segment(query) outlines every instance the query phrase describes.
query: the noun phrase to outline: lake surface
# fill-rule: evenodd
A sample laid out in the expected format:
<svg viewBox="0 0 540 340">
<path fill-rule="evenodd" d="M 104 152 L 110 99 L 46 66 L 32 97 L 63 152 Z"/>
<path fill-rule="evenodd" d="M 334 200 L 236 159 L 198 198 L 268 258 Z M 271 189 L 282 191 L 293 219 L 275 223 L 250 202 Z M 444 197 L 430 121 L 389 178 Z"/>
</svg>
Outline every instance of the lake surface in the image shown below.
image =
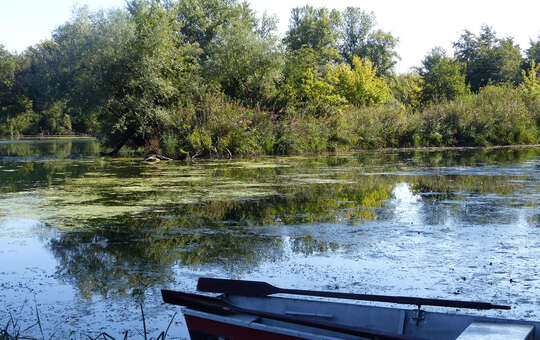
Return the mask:
<svg viewBox="0 0 540 340">
<path fill-rule="evenodd" d="M 45 140 L 0 141 L 0 324 L 5 325 L 11 314 L 25 334 L 42 337 L 37 321 L 36 306 L 45 338 L 97 336 L 101 331 L 120 338 L 127 329 L 131 338 L 142 338 L 142 324 L 139 304 L 143 305 L 150 335 L 165 329 L 178 308 L 161 304 L 160 288 L 194 291 L 198 276 L 209 276 L 261 280 L 283 287 L 480 301 L 512 305 L 512 311 L 490 311 L 482 314 L 536 320 L 540 319 L 540 166 L 540 148 L 440 151 L 366 152 L 314 157 L 265 157 L 254 160 L 203 160 L 190 164 L 174 161 L 149 164 L 138 158 L 99 157 L 99 146 L 93 139 L 49 139 Z M 187 337 L 183 317 L 176 315 L 169 332 L 175 338 Z"/>
</svg>

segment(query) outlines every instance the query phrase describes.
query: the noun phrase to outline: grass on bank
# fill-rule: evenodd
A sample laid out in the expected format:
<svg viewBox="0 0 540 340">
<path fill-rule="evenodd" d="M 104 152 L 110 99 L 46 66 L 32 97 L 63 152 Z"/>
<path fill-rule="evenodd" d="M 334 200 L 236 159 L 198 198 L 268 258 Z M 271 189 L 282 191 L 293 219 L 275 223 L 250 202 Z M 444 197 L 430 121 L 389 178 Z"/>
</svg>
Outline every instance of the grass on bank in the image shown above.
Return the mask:
<svg viewBox="0 0 540 340">
<path fill-rule="evenodd" d="M 9 312 L 9 318 L 6 324 L 0 330 L 0 340 L 49 340 L 56 339 L 56 332 L 46 337 L 44 333 L 38 308 L 35 306 L 36 318 L 36 322 L 30 326 L 24 327 L 16 320 L 11 312 Z M 168 332 L 177 314 L 176 312 L 172 317 L 166 329 L 160 332 L 156 338 L 150 337 L 147 330 L 146 319 L 142 305 L 140 305 L 140 309 L 142 318 L 142 323 L 143 331 L 142 335 L 144 340 L 166 340 L 167 338 Z M 92 336 L 88 334 L 82 334 L 78 337 L 90 340 L 113 340 L 120 339 L 127 340 L 132 339 L 131 335 L 136 333 L 134 331 L 131 333 L 127 330 L 123 332 L 122 337 L 116 337 L 112 336 L 106 332 L 101 332 L 96 336 Z M 36 327 L 38 328 L 40 337 L 28 336 L 27 333 Z M 70 340 L 74 340 L 77 339 L 75 331 L 72 331 L 69 336 Z"/>
</svg>

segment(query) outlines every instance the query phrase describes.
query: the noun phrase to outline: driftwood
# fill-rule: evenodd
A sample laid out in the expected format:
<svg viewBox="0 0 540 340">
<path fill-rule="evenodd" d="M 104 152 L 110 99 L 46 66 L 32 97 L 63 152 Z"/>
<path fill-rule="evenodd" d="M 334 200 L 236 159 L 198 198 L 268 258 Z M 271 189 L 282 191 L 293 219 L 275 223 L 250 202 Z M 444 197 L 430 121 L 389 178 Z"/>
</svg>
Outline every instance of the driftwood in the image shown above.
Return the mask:
<svg viewBox="0 0 540 340">
<path fill-rule="evenodd" d="M 168 161 L 172 160 L 171 158 L 161 155 L 152 153 L 145 156 L 144 161 L 149 162 L 158 162 L 162 160 L 164 160 Z"/>
</svg>

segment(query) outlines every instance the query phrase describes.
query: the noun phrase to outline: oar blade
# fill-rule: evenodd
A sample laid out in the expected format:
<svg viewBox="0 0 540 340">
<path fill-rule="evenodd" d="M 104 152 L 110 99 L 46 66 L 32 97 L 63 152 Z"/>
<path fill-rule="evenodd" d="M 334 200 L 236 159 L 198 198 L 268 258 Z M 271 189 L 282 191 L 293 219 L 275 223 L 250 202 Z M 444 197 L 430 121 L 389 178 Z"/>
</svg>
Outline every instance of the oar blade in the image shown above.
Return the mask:
<svg viewBox="0 0 540 340">
<path fill-rule="evenodd" d="M 197 290 L 202 292 L 223 293 L 233 295 L 238 295 L 254 297 L 260 297 L 272 294 L 279 293 L 279 289 L 265 282 L 256 281 L 234 280 L 210 278 L 199 278 L 197 286 Z"/>
<path fill-rule="evenodd" d="M 205 296 L 194 294 L 175 291 L 167 290 L 161 290 L 163 300 L 165 303 L 187 307 L 192 309 L 221 315 L 227 315 L 231 314 L 230 310 L 226 307 L 229 307 L 221 300 L 213 297 Z"/>
</svg>

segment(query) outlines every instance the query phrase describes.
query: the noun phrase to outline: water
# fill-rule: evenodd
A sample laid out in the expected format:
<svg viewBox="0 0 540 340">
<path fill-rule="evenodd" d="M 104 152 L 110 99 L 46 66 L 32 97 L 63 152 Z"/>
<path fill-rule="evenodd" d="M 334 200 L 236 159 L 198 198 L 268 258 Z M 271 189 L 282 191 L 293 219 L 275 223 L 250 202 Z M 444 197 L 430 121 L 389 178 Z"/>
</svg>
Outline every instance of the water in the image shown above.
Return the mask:
<svg viewBox="0 0 540 340">
<path fill-rule="evenodd" d="M 45 338 L 69 336 L 83 338 L 104 332 L 120 338 L 126 329 L 133 338 L 143 337 L 139 304 L 143 305 L 152 336 L 165 329 L 178 307 L 162 305 L 159 288 L 194 291 L 198 276 L 207 276 L 262 280 L 283 287 L 482 301 L 512 305 L 511 312 L 490 311 L 483 314 L 536 320 L 540 319 L 540 167 L 540 148 L 425 152 L 365 152 L 316 157 L 265 157 L 252 160 L 199 161 L 190 165 L 177 161 L 148 164 L 137 158 L 99 158 L 99 145 L 92 139 L 56 139 L 0 142 L 0 324 L 5 325 L 11 314 L 24 329 L 35 324 L 37 306 Z M 175 339 L 187 336 L 182 316 L 175 317 L 170 332 Z M 35 326 L 24 332 L 41 338 L 40 328 Z"/>
</svg>

